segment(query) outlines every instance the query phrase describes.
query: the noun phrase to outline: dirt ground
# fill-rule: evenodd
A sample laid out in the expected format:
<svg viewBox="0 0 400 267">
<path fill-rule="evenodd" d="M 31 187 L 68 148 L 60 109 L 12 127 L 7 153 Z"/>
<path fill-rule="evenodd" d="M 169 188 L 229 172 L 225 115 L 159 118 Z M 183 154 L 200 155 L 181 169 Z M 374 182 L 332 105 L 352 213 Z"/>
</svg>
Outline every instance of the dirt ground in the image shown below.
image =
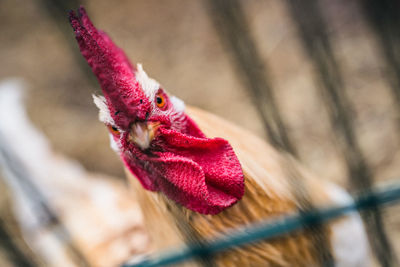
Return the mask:
<svg viewBox="0 0 400 267">
<path fill-rule="evenodd" d="M 123 1 L 87 0 L 85 6 L 95 25 L 109 33 L 113 40 L 124 49 L 133 63 L 142 63 L 148 74 L 159 81 L 168 91 L 184 100 L 186 104 L 196 106 L 212 112 L 237 124 L 266 139 L 260 118 L 252 102 L 252 93 L 241 82 L 232 61 L 217 35 L 203 1 L 172 0 L 168 1 Z M 89 170 L 123 178 L 122 166 L 118 158 L 109 147 L 106 129 L 97 119 L 97 111 L 90 94 L 101 92 L 98 85 L 86 77 L 83 59 L 77 56 L 78 48 L 74 43 L 72 30 L 68 30 L 67 17 L 58 19 L 66 25 L 57 24 L 42 1 L 2 0 L 0 4 L 0 80 L 10 77 L 22 78 L 27 86 L 26 101 L 31 119 L 46 134 L 57 151 L 79 161 Z M 344 162 L 337 145 L 337 141 L 328 118 L 326 108 L 321 99 L 313 68 L 302 48 L 295 26 L 289 16 L 283 1 L 274 0 L 264 1 L 249 0 L 243 3 L 251 31 L 264 62 L 268 67 L 269 75 L 290 136 L 298 148 L 300 160 L 323 179 L 333 180 L 348 188 Z M 400 174 L 399 125 L 399 115 L 384 70 L 385 66 L 375 39 L 356 4 L 341 0 L 330 1 L 324 0 L 323 4 L 333 48 L 343 75 L 347 94 L 351 100 L 357 137 L 368 162 L 374 171 L 375 181 L 383 182 L 397 178 Z M 392 242 L 397 241 L 400 233 L 400 220 L 393 209 L 387 209 L 386 213 L 392 234 Z M 400 253 L 400 242 L 395 242 L 396 248 Z"/>
</svg>

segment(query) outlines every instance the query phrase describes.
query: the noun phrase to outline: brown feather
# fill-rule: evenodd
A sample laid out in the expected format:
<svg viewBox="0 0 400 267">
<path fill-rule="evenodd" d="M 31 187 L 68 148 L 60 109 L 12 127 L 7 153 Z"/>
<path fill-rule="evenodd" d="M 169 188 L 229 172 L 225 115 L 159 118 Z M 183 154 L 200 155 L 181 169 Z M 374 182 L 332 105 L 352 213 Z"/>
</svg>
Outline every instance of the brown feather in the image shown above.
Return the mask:
<svg viewBox="0 0 400 267">
<path fill-rule="evenodd" d="M 126 171 L 142 208 L 149 233 L 157 249 L 165 249 L 204 239 L 211 239 L 238 227 L 263 220 L 276 218 L 297 211 L 307 205 L 326 205 L 332 202 L 328 196 L 326 183 L 322 180 L 315 179 L 294 160 L 283 152 L 279 152 L 264 141 L 248 132 L 216 116 L 201 110 L 189 107 L 186 111 L 208 137 L 221 137 L 227 139 L 231 144 L 241 163 L 245 178 L 245 195 L 237 204 L 216 215 L 203 215 L 189 210 L 179 205 L 160 194 L 146 191 L 142 188 L 137 180 L 130 172 Z M 321 264 L 320 248 L 315 245 L 315 239 L 310 230 L 302 230 L 291 235 L 265 242 L 261 242 L 218 254 L 215 259 L 219 266 L 312 266 Z M 301 203 L 294 188 L 299 188 L 299 184 L 306 189 L 309 203 Z M 322 227 L 326 247 L 330 251 L 330 227 Z"/>
</svg>

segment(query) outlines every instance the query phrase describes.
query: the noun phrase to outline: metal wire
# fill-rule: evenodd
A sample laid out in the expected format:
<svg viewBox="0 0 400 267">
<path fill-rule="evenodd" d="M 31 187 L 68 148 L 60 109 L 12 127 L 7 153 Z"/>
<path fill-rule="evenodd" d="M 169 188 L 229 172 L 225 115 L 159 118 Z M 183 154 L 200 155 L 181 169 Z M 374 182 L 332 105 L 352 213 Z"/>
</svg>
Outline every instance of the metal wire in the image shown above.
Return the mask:
<svg viewBox="0 0 400 267">
<path fill-rule="evenodd" d="M 373 183 L 374 177 L 373 170 L 369 167 L 358 141 L 354 128 L 354 124 L 352 120 L 352 108 L 348 97 L 347 96 L 343 76 L 334 54 L 327 30 L 327 26 L 318 0 L 303 1 L 299 0 L 287 0 L 287 5 L 294 22 L 296 26 L 305 51 L 314 67 L 315 75 L 319 85 L 323 100 L 327 108 L 332 127 L 336 132 L 338 144 L 346 164 L 349 180 L 353 188 L 368 190 Z M 397 266 L 396 259 L 393 249 L 387 236 L 382 216 L 379 209 L 371 209 L 366 212 L 362 213 L 363 218 L 366 223 L 367 231 L 375 254 L 381 266 Z"/>
<path fill-rule="evenodd" d="M 282 236 L 307 227 L 327 222 L 331 220 L 349 213 L 379 207 L 383 205 L 392 204 L 400 200 L 400 182 L 395 183 L 382 189 L 374 189 L 363 193 L 355 197 L 355 201 L 346 205 L 336 206 L 322 209 L 318 209 L 304 213 L 296 214 L 272 221 L 255 224 L 248 226 L 217 239 L 200 245 L 196 244 L 181 248 L 154 256 L 137 263 L 121 265 L 124 267 L 152 267 L 170 265 L 198 257 L 212 256 L 216 253 L 240 246 L 256 242 L 268 240 Z"/>
<path fill-rule="evenodd" d="M 393 95 L 397 105 L 398 110 L 400 113 L 400 43 L 400 1 L 384 0 L 375 1 L 373 0 L 358 0 L 359 3 L 363 9 L 366 20 L 373 30 L 379 42 L 380 49 L 386 64 L 384 67 L 384 72 L 386 72 L 387 79 L 391 87 Z"/>
<path fill-rule="evenodd" d="M 51 229 L 60 242 L 64 244 L 71 258 L 76 264 L 76 265 L 85 267 L 90 265 L 85 257 L 73 241 L 67 228 L 57 214 L 52 208 L 47 200 L 38 187 L 34 184 L 33 179 L 30 174 L 26 169 L 24 165 L 20 160 L 17 155 L 14 154 L 11 148 L 9 148 L 2 132 L 0 132 L 0 168 L 3 163 L 8 168 L 15 178 L 15 182 L 17 182 L 31 202 L 32 207 L 34 207 L 35 212 L 41 220 L 40 227 Z"/>
<path fill-rule="evenodd" d="M 11 262 L 12 262 L 16 265 L 14 266 L 18 266 L 33 267 L 38 265 L 30 259 L 22 249 L 17 245 L 15 241 L 15 237 L 10 234 L 6 229 L 4 220 L 0 218 L 0 248 L 4 250 L 5 251 L 7 256 L 11 258 Z"/>
<path fill-rule="evenodd" d="M 267 133 L 270 143 L 279 149 L 282 149 L 289 152 L 293 155 L 297 154 L 296 149 L 286 130 L 285 125 L 278 106 L 275 100 L 274 92 L 267 65 L 262 59 L 253 37 L 244 12 L 239 0 L 209 0 L 204 2 L 208 5 L 208 12 L 218 33 L 220 39 L 227 49 L 236 67 L 238 76 L 245 86 L 250 90 L 253 95 L 254 103 L 260 115 Z"/>
</svg>

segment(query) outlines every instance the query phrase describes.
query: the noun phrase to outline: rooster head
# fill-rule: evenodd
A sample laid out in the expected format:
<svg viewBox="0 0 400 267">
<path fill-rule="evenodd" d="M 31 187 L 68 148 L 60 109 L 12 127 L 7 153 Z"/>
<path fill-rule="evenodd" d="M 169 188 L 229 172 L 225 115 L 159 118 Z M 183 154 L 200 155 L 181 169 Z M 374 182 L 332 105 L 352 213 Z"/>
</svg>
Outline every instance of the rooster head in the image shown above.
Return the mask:
<svg viewBox="0 0 400 267">
<path fill-rule="evenodd" d="M 163 193 L 169 198 L 191 210 L 205 214 L 216 214 L 231 206 L 241 199 L 244 193 L 244 176 L 238 159 L 229 143 L 221 138 L 207 138 L 190 118 L 184 113 L 185 106 L 181 100 L 168 94 L 157 81 L 148 77 L 140 64 L 135 67 L 130 63 L 125 54 L 105 33 L 95 28 L 86 13 L 82 6 L 77 13 L 70 11 L 69 18 L 81 51 L 100 83 L 104 96 L 94 96 L 94 101 L 100 111 L 99 118 L 109 129 L 112 148 L 117 151 L 128 170 L 137 178 L 145 189 Z"/>
</svg>

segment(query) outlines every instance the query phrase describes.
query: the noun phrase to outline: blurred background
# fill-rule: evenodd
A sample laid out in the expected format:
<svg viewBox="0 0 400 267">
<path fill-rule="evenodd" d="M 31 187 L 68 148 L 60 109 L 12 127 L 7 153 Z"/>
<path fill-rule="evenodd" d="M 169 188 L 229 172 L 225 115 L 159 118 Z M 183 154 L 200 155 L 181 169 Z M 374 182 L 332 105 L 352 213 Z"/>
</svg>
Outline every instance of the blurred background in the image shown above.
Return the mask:
<svg viewBox="0 0 400 267">
<path fill-rule="evenodd" d="M 102 92 L 80 53 L 67 19 L 67 11 L 83 4 L 95 25 L 108 33 L 117 45 L 123 48 L 133 63 L 142 63 L 148 74 L 159 81 L 168 91 L 184 100 L 186 104 L 210 111 L 289 151 L 321 178 L 333 181 L 353 192 L 399 177 L 400 171 L 400 6 L 397 1 L 345 0 L 313 0 L 306 3 L 300 0 L 196 1 L 173 0 L 165 1 L 114 1 L 0 0 L 0 90 L 0 109 L 3 113 L 0 129 L 0 145 L 3 156 L 0 186 L 0 266 L 47 265 L 63 266 L 56 258 L 65 260 L 65 265 L 116 266 L 133 255 L 151 251 L 136 204 L 129 196 L 121 163 L 117 155 L 109 148 L 107 130 L 97 119 L 98 113 L 90 95 Z M 400 220 L 397 207 L 378 211 L 384 225 L 373 225 L 383 230 L 390 259 L 400 252 Z M 13 118 L 24 109 L 35 129 L 13 126 Z M 17 136 L 32 131 L 44 142 L 43 146 L 29 146 L 37 140 Z M 32 203 L 41 210 L 39 215 L 25 210 Z M 33 166 L 18 164 L 18 157 L 26 158 Z M 24 107 L 7 107 L 12 103 L 18 106 L 19 95 L 19 91 Z M 14 154 L 15 160 L 5 157 L 7 151 Z M 21 176 L 17 183 L 12 181 L 14 176 Z M 388 266 L 397 266 L 388 259 Z M 7 139 L 11 132 L 15 138 Z M 46 254 L 49 247 L 55 250 Z M 46 151 L 36 154 L 36 149 Z M 9 166 L 14 161 L 14 169 Z"/>
</svg>

